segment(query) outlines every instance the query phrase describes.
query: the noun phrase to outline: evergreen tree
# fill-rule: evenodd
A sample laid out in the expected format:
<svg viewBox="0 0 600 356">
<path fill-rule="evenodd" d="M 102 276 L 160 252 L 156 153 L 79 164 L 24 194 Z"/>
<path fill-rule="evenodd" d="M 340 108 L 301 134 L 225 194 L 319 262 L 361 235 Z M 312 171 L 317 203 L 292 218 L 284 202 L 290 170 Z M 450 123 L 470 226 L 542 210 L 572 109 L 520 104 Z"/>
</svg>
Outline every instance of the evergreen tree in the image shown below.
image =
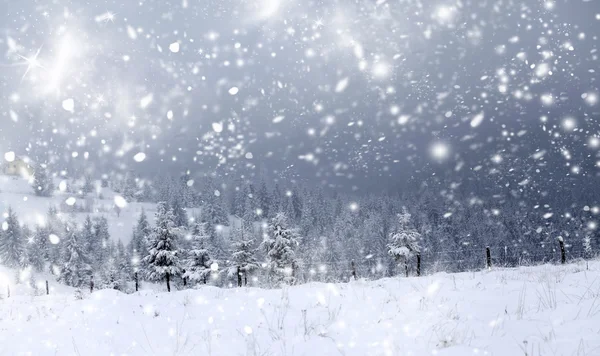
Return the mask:
<svg viewBox="0 0 600 356">
<path fill-rule="evenodd" d="M 95 236 L 93 240 L 94 242 L 93 247 L 94 265 L 98 268 L 104 264 L 108 259 L 111 256 L 110 251 L 110 235 L 109 231 L 108 222 L 105 217 L 101 217 L 95 220 L 94 227 L 94 234 Z"/>
<path fill-rule="evenodd" d="M 253 239 L 248 239 L 243 232 L 243 227 L 239 231 L 239 237 L 233 244 L 231 266 L 229 272 L 230 275 L 236 275 L 240 272 L 243 276 L 244 285 L 247 285 L 248 274 L 259 267 L 255 256 L 255 252 L 253 247 L 255 242 Z M 241 276 L 237 277 L 241 280 Z"/>
<path fill-rule="evenodd" d="M 267 184 L 263 181 L 260 186 L 260 188 L 257 193 L 258 208 L 260 209 L 261 213 L 261 217 L 269 217 L 271 200 L 269 192 L 267 186 Z"/>
<path fill-rule="evenodd" d="M 35 195 L 47 197 L 53 195 L 54 185 L 52 179 L 49 175 L 45 167 L 39 164 L 34 167 L 33 181 L 32 186 L 34 190 Z"/>
<path fill-rule="evenodd" d="M 404 264 L 407 276 L 408 274 L 408 267 L 407 263 L 408 259 L 420 251 L 419 244 L 419 240 L 421 236 L 416 229 L 411 226 L 411 216 L 405 208 L 398 216 L 398 224 L 395 231 L 390 236 L 390 241 L 388 245 L 388 253 L 397 261 L 399 261 Z"/>
<path fill-rule="evenodd" d="M 4 265 L 10 267 L 23 267 L 26 262 L 24 259 L 25 257 L 25 240 L 16 215 L 13 210 L 9 207 L 6 219 L 2 225 L 2 231 L 0 231 L 0 262 Z"/>
<path fill-rule="evenodd" d="M 206 231 L 204 223 L 196 223 L 194 226 L 190 243 L 190 249 L 186 251 L 185 270 L 183 277 L 193 282 L 202 282 L 206 284 L 207 280 L 211 273 L 211 265 L 213 261 L 211 259 L 209 249 L 209 245 L 210 237 Z"/>
<path fill-rule="evenodd" d="M 137 272 L 143 272 L 138 276 L 146 276 L 147 266 L 143 259 L 144 257 L 148 255 L 148 249 L 149 237 L 152 231 L 145 212 L 143 209 L 139 217 L 133 232 L 132 239 L 129 244 L 129 252 L 133 266 L 133 269 Z"/>
<path fill-rule="evenodd" d="M 63 264 L 60 273 L 59 281 L 70 286 L 76 287 L 80 287 L 88 281 L 91 275 L 91 268 L 89 263 L 89 259 L 85 252 L 77 231 L 74 225 L 70 224 L 67 224 L 65 235 L 63 254 Z"/>
<path fill-rule="evenodd" d="M 38 241 L 37 231 L 33 232 L 25 226 L 23 229 L 23 234 L 27 242 L 26 244 L 26 248 L 27 264 L 34 270 L 41 273 L 44 269 L 45 263 L 45 255 L 47 237 Z"/>
<path fill-rule="evenodd" d="M 121 193 L 123 197 L 128 202 L 135 202 L 138 194 L 138 188 L 136 180 L 134 175 L 132 172 L 128 172 L 126 175 L 124 180 L 122 184 Z"/>
<path fill-rule="evenodd" d="M 172 208 L 174 215 L 174 222 L 177 227 L 187 227 L 188 225 L 188 218 L 187 213 L 185 207 L 180 199 L 175 199 L 172 204 Z"/>
<path fill-rule="evenodd" d="M 268 232 L 264 239 L 263 244 L 267 254 L 268 264 L 271 271 L 272 281 L 278 284 L 282 282 L 289 284 L 293 284 L 296 280 L 295 271 L 297 268 L 297 262 L 295 248 L 299 244 L 300 238 L 296 230 L 290 226 L 287 216 L 283 213 L 278 213 L 271 220 L 268 226 Z"/>
<path fill-rule="evenodd" d="M 149 271 L 149 278 L 153 280 L 160 280 L 165 278 L 168 292 L 170 292 L 170 281 L 172 277 L 178 274 L 180 270 L 178 253 L 176 243 L 178 230 L 174 222 L 174 216 L 172 210 L 167 210 L 167 205 L 164 201 L 157 204 L 156 221 L 156 225 L 150 234 L 149 245 L 149 253 L 144 260 L 148 263 Z"/>
<path fill-rule="evenodd" d="M 86 195 L 91 193 L 94 192 L 95 189 L 94 182 L 91 176 L 86 174 L 84 177 L 84 182 L 82 188 L 82 192 L 83 196 L 87 196 Z"/>
</svg>

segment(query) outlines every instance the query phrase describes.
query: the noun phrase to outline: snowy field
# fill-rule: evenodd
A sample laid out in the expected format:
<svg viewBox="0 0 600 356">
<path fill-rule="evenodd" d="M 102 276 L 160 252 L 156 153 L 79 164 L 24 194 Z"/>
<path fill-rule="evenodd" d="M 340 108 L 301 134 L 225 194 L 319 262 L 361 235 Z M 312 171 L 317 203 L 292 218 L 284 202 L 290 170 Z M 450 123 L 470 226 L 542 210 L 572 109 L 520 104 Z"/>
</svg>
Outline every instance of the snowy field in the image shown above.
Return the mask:
<svg viewBox="0 0 600 356">
<path fill-rule="evenodd" d="M 226 289 L 207 287 L 170 293 L 150 289 L 131 295 L 109 290 L 85 293 L 82 300 L 76 299 L 74 290 L 52 282 L 51 296 L 32 296 L 32 290 L 22 285 L 12 285 L 12 294 L 9 299 L 3 286 L 0 304 L 0 355 L 367 355 L 600 355 L 600 262 L 590 262 L 588 270 L 585 262 L 560 266 L 549 265 L 453 274 L 442 273 L 420 278 L 392 278 L 372 282 L 358 281 L 346 284 L 307 284 L 283 290 L 268 290 L 252 288 Z M 1 268 L 0 284 L 14 280 L 11 271 Z"/>
</svg>

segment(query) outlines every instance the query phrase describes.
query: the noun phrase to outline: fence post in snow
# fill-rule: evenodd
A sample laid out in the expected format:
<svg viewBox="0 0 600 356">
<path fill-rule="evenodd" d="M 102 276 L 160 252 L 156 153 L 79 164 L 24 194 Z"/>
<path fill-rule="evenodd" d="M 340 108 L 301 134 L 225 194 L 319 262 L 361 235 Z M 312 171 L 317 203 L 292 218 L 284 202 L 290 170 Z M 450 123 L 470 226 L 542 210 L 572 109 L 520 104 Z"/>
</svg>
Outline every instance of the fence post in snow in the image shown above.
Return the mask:
<svg viewBox="0 0 600 356">
<path fill-rule="evenodd" d="M 491 253 L 490 248 L 488 245 L 486 248 L 486 261 L 487 267 L 489 270 L 492 266 Z"/>
<path fill-rule="evenodd" d="M 46 294 L 49 295 L 49 285 L 47 279 L 45 282 L 46 290 Z"/>
<path fill-rule="evenodd" d="M 416 255 L 417 259 L 417 267 L 416 272 L 417 276 L 420 276 L 421 274 L 421 257 L 420 253 Z"/>
<path fill-rule="evenodd" d="M 351 261 L 351 265 L 352 275 L 355 280 L 357 279 L 357 277 L 355 263 L 354 261 Z"/>
<path fill-rule="evenodd" d="M 559 235 L 558 239 L 560 247 L 561 255 L 561 264 L 565 264 L 566 262 L 566 255 L 564 241 L 561 235 L 560 237 Z"/>
</svg>

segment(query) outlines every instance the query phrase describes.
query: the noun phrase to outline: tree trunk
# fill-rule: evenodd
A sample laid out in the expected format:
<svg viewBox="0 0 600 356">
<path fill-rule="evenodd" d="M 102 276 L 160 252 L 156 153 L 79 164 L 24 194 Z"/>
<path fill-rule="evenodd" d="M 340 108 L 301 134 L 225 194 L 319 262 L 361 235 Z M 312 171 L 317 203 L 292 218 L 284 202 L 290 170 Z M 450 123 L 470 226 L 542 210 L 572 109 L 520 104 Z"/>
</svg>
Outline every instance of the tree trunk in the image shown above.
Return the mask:
<svg viewBox="0 0 600 356">
<path fill-rule="evenodd" d="M 134 275 L 135 283 L 135 289 L 137 293 L 139 286 L 138 278 L 138 274 L 136 271 Z"/>
<path fill-rule="evenodd" d="M 241 270 L 240 266 L 237 266 L 237 275 L 238 287 L 242 287 L 242 281 Z"/>
<path fill-rule="evenodd" d="M 245 271 L 244 274 L 244 286 L 247 286 L 247 273 L 249 272 Z"/>
<path fill-rule="evenodd" d="M 170 282 L 170 274 L 168 273 L 166 273 L 166 277 L 167 291 L 169 292 L 171 291 Z"/>
</svg>

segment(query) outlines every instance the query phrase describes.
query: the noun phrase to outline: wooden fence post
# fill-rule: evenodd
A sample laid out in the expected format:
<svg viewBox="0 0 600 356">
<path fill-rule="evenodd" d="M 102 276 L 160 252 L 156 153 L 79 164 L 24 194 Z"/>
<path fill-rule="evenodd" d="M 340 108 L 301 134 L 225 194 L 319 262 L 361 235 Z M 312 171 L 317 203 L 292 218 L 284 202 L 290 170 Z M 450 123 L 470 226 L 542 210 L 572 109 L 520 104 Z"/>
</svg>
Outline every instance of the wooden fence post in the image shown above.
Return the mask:
<svg viewBox="0 0 600 356">
<path fill-rule="evenodd" d="M 565 264 L 566 262 L 566 255 L 564 241 L 561 235 L 558 239 L 559 243 L 561 252 L 561 264 Z"/>
<path fill-rule="evenodd" d="M 490 269 L 492 267 L 491 252 L 490 248 L 488 245 L 486 248 L 486 264 L 488 269 Z"/>
<path fill-rule="evenodd" d="M 351 265 L 352 275 L 355 280 L 357 279 L 357 277 L 355 263 L 354 261 L 351 261 Z"/>
<path fill-rule="evenodd" d="M 417 259 L 417 267 L 416 272 L 417 276 L 420 276 L 421 274 L 421 257 L 420 253 L 416 255 Z"/>
<path fill-rule="evenodd" d="M 49 285 L 47 279 L 45 282 L 46 290 L 46 294 L 49 295 Z"/>
</svg>

